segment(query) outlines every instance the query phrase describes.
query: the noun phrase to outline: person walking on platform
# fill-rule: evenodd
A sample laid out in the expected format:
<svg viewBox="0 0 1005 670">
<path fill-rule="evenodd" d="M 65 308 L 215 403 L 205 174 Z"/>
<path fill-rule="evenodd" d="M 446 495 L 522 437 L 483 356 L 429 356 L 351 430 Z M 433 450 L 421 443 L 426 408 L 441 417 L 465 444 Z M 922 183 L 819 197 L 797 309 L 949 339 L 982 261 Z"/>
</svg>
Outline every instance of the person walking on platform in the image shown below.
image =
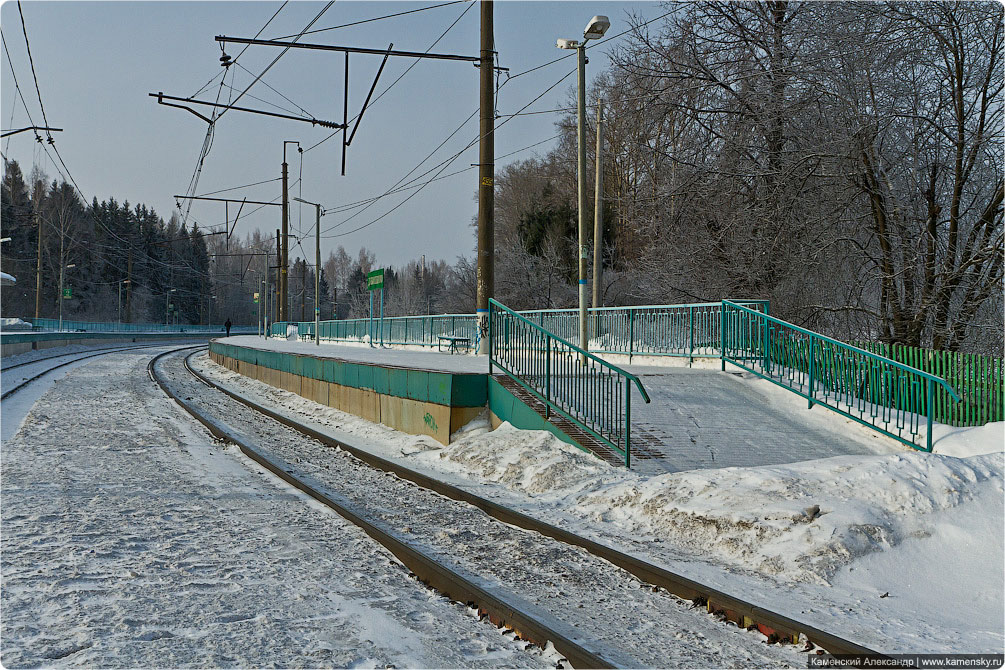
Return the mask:
<svg viewBox="0 0 1005 670">
<path fill-rule="evenodd" d="M 224 325 L 226 330 L 226 335 L 229 337 L 232 324 L 231 320 L 228 318 L 225 323 Z"/>
</svg>

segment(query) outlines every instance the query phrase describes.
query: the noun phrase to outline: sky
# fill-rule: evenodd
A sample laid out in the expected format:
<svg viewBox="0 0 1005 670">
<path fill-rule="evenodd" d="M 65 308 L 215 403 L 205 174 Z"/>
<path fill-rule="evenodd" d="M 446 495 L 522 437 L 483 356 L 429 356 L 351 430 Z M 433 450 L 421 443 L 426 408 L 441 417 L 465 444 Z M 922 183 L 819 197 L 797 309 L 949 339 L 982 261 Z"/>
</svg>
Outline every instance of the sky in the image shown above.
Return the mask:
<svg viewBox="0 0 1005 670">
<path fill-rule="evenodd" d="M 237 97 L 282 50 L 267 46 L 250 46 L 229 69 L 224 89 L 220 87 L 220 48 L 215 36 L 254 37 L 283 4 L 279 2 L 48 2 L 26 0 L 20 4 L 45 113 L 60 155 L 85 196 L 147 204 L 166 219 L 176 207 L 175 194 L 187 194 L 206 134 L 208 124 L 184 110 L 158 105 L 152 93 L 211 100 Z M 219 120 L 195 192 L 200 195 L 272 179 L 266 183 L 211 196 L 271 201 L 279 197 L 284 141 L 299 141 L 304 153 L 287 144 L 290 194 L 334 210 L 321 219 L 323 259 L 341 243 L 353 257 L 362 245 L 376 253 L 378 266 L 399 266 L 422 255 L 451 262 L 475 250 L 477 144 L 441 167 L 478 136 L 478 70 L 469 62 L 390 57 L 348 152 L 346 177 L 340 175 L 341 135 L 323 142 L 333 131 L 306 123 L 231 110 Z M 511 69 L 499 77 L 497 113 L 513 114 L 543 93 L 525 112 L 565 107 L 575 89 L 575 52 L 556 49 L 555 38 L 579 38 L 592 15 L 610 16 L 609 38 L 627 30 L 629 14 L 651 19 L 668 11 L 657 3 L 611 2 L 495 2 L 494 25 L 499 65 Z M 479 6 L 465 2 L 304 36 L 300 42 L 409 51 L 479 55 Z M 238 105 L 338 122 L 342 120 L 345 56 L 334 52 L 291 49 L 242 97 Z M 17 2 L 7 1 L 0 8 L 0 25 L 9 56 L 3 56 L 0 114 L 3 130 L 43 124 Z M 546 153 L 554 144 L 556 112 L 498 119 L 495 146 L 498 166 Z M 311 27 L 315 30 L 442 4 L 338 0 Z M 36 164 L 54 179 L 63 167 L 26 132 L 2 140 L 3 156 L 19 162 L 26 173 Z M 263 39 L 289 38 L 303 30 L 326 6 L 320 2 L 289 2 L 260 34 Z M 358 114 L 380 64 L 381 56 L 350 56 L 349 116 Z M 292 203 L 290 257 L 315 257 L 314 208 Z M 248 207 L 243 211 L 234 233 L 241 238 L 257 228 L 272 236 L 280 225 L 280 207 Z M 224 203 L 203 201 L 192 204 L 189 221 L 220 230 L 226 219 Z M 606 50 L 624 40 L 615 39 L 589 50 L 588 80 L 609 66 Z M 383 195 L 406 175 L 418 185 L 438 175 L 445 178 L 347 210 L 343 207 Z M 527 74 L 514 76 L 565 55 L 570 57 Z M 227 45 L 227 54 L 236 58 L 244 46 Z M 411 70 L 383 96 L 382 92 L 414 64 Z M 14 76 L 24 96 L 24 105 L 16 92 Z M 194 107 L 209 116 L 210 107 Z"/>
</svg>

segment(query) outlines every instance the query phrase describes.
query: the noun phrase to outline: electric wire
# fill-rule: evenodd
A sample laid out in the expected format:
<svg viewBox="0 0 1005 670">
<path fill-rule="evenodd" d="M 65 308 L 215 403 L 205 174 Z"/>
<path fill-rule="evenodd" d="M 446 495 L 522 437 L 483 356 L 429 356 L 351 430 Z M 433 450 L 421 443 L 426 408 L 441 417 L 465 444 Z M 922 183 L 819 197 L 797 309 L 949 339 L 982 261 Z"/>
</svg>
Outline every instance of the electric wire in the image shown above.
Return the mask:
<svg viewBox="0 0 1005 670">
<path fill-rule="evenodd" d="M 43 119 L 45 126 L 49 126 L 41 94 L 30 48 L 29 40 L 27 35 L 26 26 L 23 15 L 21 1 L 19 0 L 17 4 L 26 45 L 26 49 L 28 56 L 38 98 Z M 52 137 L 50 132 L 46 131 L 50 144 L 52 141 Z"/>
<path fill-rule="evenodd" d="M 282 4 L 255 35 L 255 40 L 259 37 L 288 3 L 289 0 L 285 0 Z M 226 68 L 223 72 L 219 72 L 208 81 L 190 97 L 196 97 L 210 86 L 217 78 L 226 73 Z M 245 45 L 241 52 L 232 60 L 232 64 L 236 63 L 250 45 Z"/>
<path fill-rule="evenodd" d="M 430 6 L 417 9 L 400 12 L 393 14 L 372 18 L 335 26 L 313 30 L 302 33 L 302 35 L 312 34 L 354 26 L 372 22 L 419 12 L 435 9 L 465 2 L 471 3 L 471 0 L 452 0 L 452 1 Z M 274 40 L 289 39 L 292 35 L 271 38 Z"/>
<path fill-rule="evenodd" d="M 474 5 L 474 3 L 469 3 L 467 7 L 461 13 L 427 48 L 423 53 L 428 53 L 449 33 Z M 422 59 L 417 57 L 403 73 L 384 89 L 371 101 L 369 106 L 371 107 L 375 104 L 411 71 Z M 305 150 L 305 152 L 310 151 L 331 139 L 339 133 L 345 132 L 344 128 L 333 132 L 315 144 Z M 358 114 L 349 121 L 355 121 L 359 116 Z"/>
<path fill-rule="evenodd" d="M 481 135 L 478 135 L 461 150 L 425 172 L 414 179 L 410 183 L 417 181 L 440 167 L 440 171 L 433 178 L 439 177 L 442 172 L 461 155 L 481 140 Z M 393 208 L 370 222 L 345 233 L 340 233 L 330 237 L 339 237 L 362 229 L 372 225 L 397 209 L 413 197 L 427 185 L 434 180 L 430 180 L 426 182 L 404 200 Z M 561 77 L 554 83 L 533 99 L 522 107 L 519 111 L 522 111 L 536 102 L 570 76 L 575 73 L 574 69 Z M 364 209 L 343 221 L 333 225 L 324 231 L 327 233 L 343 225 L 356 216 L 366 210 Z M 493 133 L 512 119 L 507 119 L 494 128 Z M 395 188 L 405 179 L 403 178 L 391 188 Z M 416 170 L 418 166 L 408 173 L 410 174 Z M 472 118 L 469 116 L 465 123 Z M 420 166 L 426 159 L 419 163 Z M 381 195 L 378 199 L 388 193 Z M 456 134 L 456 130 L 451 135 Z"/>
<path fill-rule="evenodd" d="M 287 45 L 270 63 L 231 103 L 235 104 L 281 59 L 292 47 Z M 308 24 L 300 34 L 292 39 L 295 44 L 305 32 L 324 15 L 330 7 L 334 4 L 335 0 L 329 0 L 319 13 Z M 216 116 L 216 120 L 222 117 L 230 108 L 225 108 Z"/>
<path fill-rule="evenodd" d="M 281 181 L 281 177 L 269 179 L 249 184 L 231 187 L 201 194 L 195 197 L 204 197 L 241 189 L 265 184 L 277 181 Z"/>
</svg>

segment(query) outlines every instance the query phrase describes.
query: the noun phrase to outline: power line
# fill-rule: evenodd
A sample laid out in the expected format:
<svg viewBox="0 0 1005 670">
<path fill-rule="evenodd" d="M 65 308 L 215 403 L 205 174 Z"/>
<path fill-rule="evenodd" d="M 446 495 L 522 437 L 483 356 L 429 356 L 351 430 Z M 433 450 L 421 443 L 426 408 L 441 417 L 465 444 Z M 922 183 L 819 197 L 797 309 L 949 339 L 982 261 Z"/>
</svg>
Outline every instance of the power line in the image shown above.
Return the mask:
<svg viewBox="0 0 1005 670">
<path fill-rule="evenodd" d="M 261 34 L 289 2 L 286 0 L 281 5 L 256 34 L 256 38 L 260 36 Z M 224 76 L 227 70 L 223 70 L 212 77 L 194 94 L 190 97 L 196 97 L 203 91 L 208 88 L 210 84 L 223 74 Z M 236 64 L 239 59 L 250 45 L 248 45 L 232 60 L 232 64 Z"/>
<path fill-rule="evenodd" d="M 300 35 L 312 34 L 349 27 L 409 14 L 443 7 L 464 2 L 471 2 L 471 0 L 453 0 L 453 1 L 416 9 L 354 22 L 305 32 Z M 286 36 L 271 38 L 275 40 L 288 39 L 294 36 L 288 35 Z"/>
<path fill-rule="evenodd" d="M 433 48 L 449 33 L 474 5 L 474 3 L 469 3 L 462 13 L 442 32 L 425 51 L 426 54 Z M 371 107 L 386 94 L 418 64 L 423 59 L 417 58 L 403 73 L 383 90 L 370 104 Z M 305 152 L 310 151 L 331 139 L 341 131 L 336 131 L 305 150 Z M 352 118 L 351 121 L 355 121 L 358 115 Z"/>
<path fill-rule="evenodd" d="M 232 104 L 237 102 L 284 56 L 292 46 L 287 46 L 271 62 L 231 103 Z M 322 9 L 308 24 L 301 33 L 293 38 L 293 43 L 297 42 L 310 27 L 319 20 L 324 13 L 334 4 L 335 0 L 330 0 Z M 220 114 L 214 118 L 217 120 L 222 117 L 228 110 L 224 109 Z"/>
<path fill-rule="evenodd" d="M 249 184 L 221 189 L 216 191 L 200 194 L 199 197 L 209 196 L 230 191 L 261 185 L 281 180 L 281 177 L 265 180 Z"/>
<path fill-rule="evenodd" d="M 20 0 L 18 0 L 18 9 L 21 20 L 23 33 L 25 38 L 26 48 L 32 72 L 38 98 L 43 119 L 45 126 L 49 125 L 42 100 L 36 72 L 33 61 L 33 58 L 30 49 L 30 45 L 27 34 Z M 52 140 L 51 133 L 47 133 L 50 143 Z"/>
<path fill-rule="evenodd" d="M 424 183 L 400 203 L 380 216 L 365 224 L 351 230 L 327 237 L 341 237 L 363 229 L 378 222 L 402 206 L 421 191 L 427 185 L 437 178 L 451 163 L 480 140 L 480 134 L 463 149 L 450 158 L 440 164 L 442 166 L 433 179 Z M 575 69 L 563 76 L 518 111 L 522 111 L 534 103 L 557 86 L 576 71 Z M 509 122 L 511 118 L 499 124 L 492 132 Z M 328 229 L 329 231 L 345 223 L 348 219 Z M 415 181 L 438 167 L 436 166 L 414 180 Z"/>
</svg>

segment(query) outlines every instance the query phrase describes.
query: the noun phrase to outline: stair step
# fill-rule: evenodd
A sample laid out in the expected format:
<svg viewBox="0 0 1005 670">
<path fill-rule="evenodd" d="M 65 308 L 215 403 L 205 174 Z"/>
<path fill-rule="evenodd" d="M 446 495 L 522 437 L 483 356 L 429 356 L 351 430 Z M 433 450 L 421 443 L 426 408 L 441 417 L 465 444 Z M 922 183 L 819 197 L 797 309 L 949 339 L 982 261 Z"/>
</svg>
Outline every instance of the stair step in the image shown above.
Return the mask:
<svg viewBox="0 0 1005 670">
<path fill-rule="evenodd" d="M 612 465 L 624 466 L 624 457 L 585 431 L 578 425 L 560 415 L 553 413 L 548 418 L 547 405 L 525 389 L 509 376 L 496 374 L 492 377 L 509 392 L 547 421 L 573 440 L 581 447 Z"/>
</svg>

